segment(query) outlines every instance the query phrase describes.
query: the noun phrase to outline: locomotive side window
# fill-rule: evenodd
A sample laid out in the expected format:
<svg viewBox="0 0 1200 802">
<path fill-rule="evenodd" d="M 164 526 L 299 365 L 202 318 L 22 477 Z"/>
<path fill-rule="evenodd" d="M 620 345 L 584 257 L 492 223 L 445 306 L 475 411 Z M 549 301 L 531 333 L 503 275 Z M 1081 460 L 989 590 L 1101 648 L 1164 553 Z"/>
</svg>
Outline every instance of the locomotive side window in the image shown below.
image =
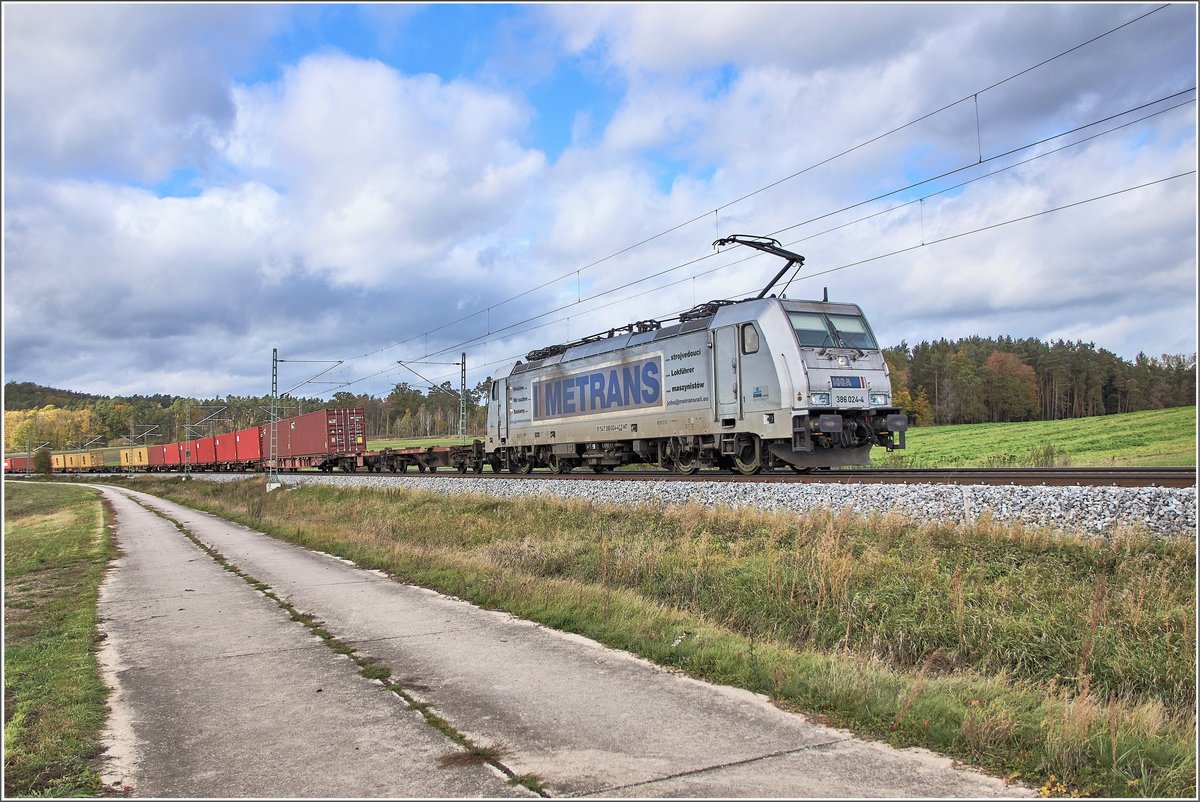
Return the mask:
<svg viewBox="0 0 1200 802">
<path fill-rule="evenodd" d="M 877 350 L 877 345 L 863 318 L 857 316 L 829 314 L 828 317 L 840 341 L 844 343 L 846 347 L 864 349 Z"/>
<path fill-rule="evenodd" d="M 744 324 L 741 331 L 742 335 L 742 353 L 747 354 L 758 353 L 760 339 L 756 327 L 752 324 Z"/>
<path fill-rule="evenodd" d="M 836 345 L 827 327 L 824 317 L 820 314 L 800 312 L 789 312 L 788 316 L 801 346 L 818 347 Z"/>
</svg>

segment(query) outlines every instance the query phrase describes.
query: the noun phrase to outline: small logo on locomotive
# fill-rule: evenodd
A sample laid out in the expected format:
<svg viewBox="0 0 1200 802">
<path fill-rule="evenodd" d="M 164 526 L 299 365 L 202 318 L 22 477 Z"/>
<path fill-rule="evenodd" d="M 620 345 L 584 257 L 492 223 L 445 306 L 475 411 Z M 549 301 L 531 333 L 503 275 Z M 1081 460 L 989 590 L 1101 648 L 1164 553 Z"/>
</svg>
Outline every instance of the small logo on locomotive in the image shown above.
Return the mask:
<svg viewBox="0 0 1200 802">
<path fill-rule="evenodd" d="M 841 376 L 835 375 L 831 377 L 831 388 L 848 388 L 861 389 L 865 386 L 863 377 L 857 376 Z"/>
<path fill-rule="evenodd" d="M 533 382 L 533 420 L 540 420 L 579 416 L 602 412 L 618 412 L 662 406 L 662 355 L 658 354 L 653 357 L 540 381 Z"/>
</svg>

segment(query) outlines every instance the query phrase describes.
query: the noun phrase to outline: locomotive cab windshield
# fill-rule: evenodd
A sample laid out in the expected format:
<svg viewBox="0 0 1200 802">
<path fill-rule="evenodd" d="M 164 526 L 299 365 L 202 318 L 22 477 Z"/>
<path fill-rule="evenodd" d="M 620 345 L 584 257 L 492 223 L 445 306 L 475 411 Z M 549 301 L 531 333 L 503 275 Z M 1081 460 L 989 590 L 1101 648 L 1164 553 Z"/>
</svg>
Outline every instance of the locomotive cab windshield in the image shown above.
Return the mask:
<svg viewBox="0 0 1200 802">
<path fill-rule="evenodd" d="M 789 311 L 788 316 L 801 347 L 838 347 L 859 350 L 878 350 L 878 346 L 865 318 L 859 315 L 824 313 L 812 311 Z"/>
</svg>

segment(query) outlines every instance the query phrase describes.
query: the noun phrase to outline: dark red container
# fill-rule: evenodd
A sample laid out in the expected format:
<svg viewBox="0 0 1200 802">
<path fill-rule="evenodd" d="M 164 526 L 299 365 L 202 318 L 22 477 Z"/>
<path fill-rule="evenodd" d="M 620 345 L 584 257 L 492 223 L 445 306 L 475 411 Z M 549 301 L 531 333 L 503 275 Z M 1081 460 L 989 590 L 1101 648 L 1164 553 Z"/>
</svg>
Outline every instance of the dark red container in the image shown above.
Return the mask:
<svg viewBox="0 0 1200 802">
<path fill-rule="evenodd" d="M 216 435 L 214 439 L 215 453 L 215 458 L 218 463 L 232 463 L 237 461 L 236 450 L 236 442 L 234 433 Z"/>
<path fill-rule="evenodd" d="M 4 472 L 22 473 L 31 470 L 32 463 L 28 456 L 14 456 L 4 458 Z"/>
<path fill-rule="evenodd" d="M 184 462 L 192 466 L 210 466 L 216 462 L 214 437 L 210 437 L 197 440 L 190 440 L 185 443 L 186 450 L 191 452 L 189 457 L 185 452 Z"/>
<path fill-rule="evenodd" d="M 152 445 L 148 447 L 148 465 L 153 468 L 165 466 L 165 452 L 166 446 L 162 445 Z"/>
<path fill-rule="evenodd" d="M 236 444 L 236 460 L 243 462 L 259 461 L 262 457 L 262 430 L 259 426 L 237 431 L 233 436 Z"/>
<path fill-rule="evenodd" d="M 329 454 L 356 454 L 366 452 L 365 408 L 334 408 L 285 419 L 278 423 L 277 456 L 309 456 Z M 270 423 L 263 427 L 263 451 L 270 452 Z"/>
</svg>

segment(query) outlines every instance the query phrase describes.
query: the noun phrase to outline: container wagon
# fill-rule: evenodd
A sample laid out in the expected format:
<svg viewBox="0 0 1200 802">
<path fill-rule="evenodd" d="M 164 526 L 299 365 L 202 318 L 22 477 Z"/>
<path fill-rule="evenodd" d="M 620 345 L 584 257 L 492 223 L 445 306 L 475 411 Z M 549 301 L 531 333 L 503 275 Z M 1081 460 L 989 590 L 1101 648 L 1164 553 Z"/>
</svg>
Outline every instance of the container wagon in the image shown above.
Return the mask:
<svg viewBox="0 0 1200 802">
<path fill-rule="evenodd" d="M 28 473 L 33 471 L 33 460 L 27 456 L 13 456 L 4 458 L 4 474 L 21 473 Z"/>
<path fill-rule="evenodd" d="M 271 440 L 274 428 L 276 465 L 276 470 L 298 470 L 304 468 L 315 468 L 328 472 L 336 468 L 348 472 L 367 467 L 365 408 L 340 408 L 323 410 L 283 420 L 275 424 L 265 424 L 262 428 L 263 463 L 270 467 Z"/>
</svg>

